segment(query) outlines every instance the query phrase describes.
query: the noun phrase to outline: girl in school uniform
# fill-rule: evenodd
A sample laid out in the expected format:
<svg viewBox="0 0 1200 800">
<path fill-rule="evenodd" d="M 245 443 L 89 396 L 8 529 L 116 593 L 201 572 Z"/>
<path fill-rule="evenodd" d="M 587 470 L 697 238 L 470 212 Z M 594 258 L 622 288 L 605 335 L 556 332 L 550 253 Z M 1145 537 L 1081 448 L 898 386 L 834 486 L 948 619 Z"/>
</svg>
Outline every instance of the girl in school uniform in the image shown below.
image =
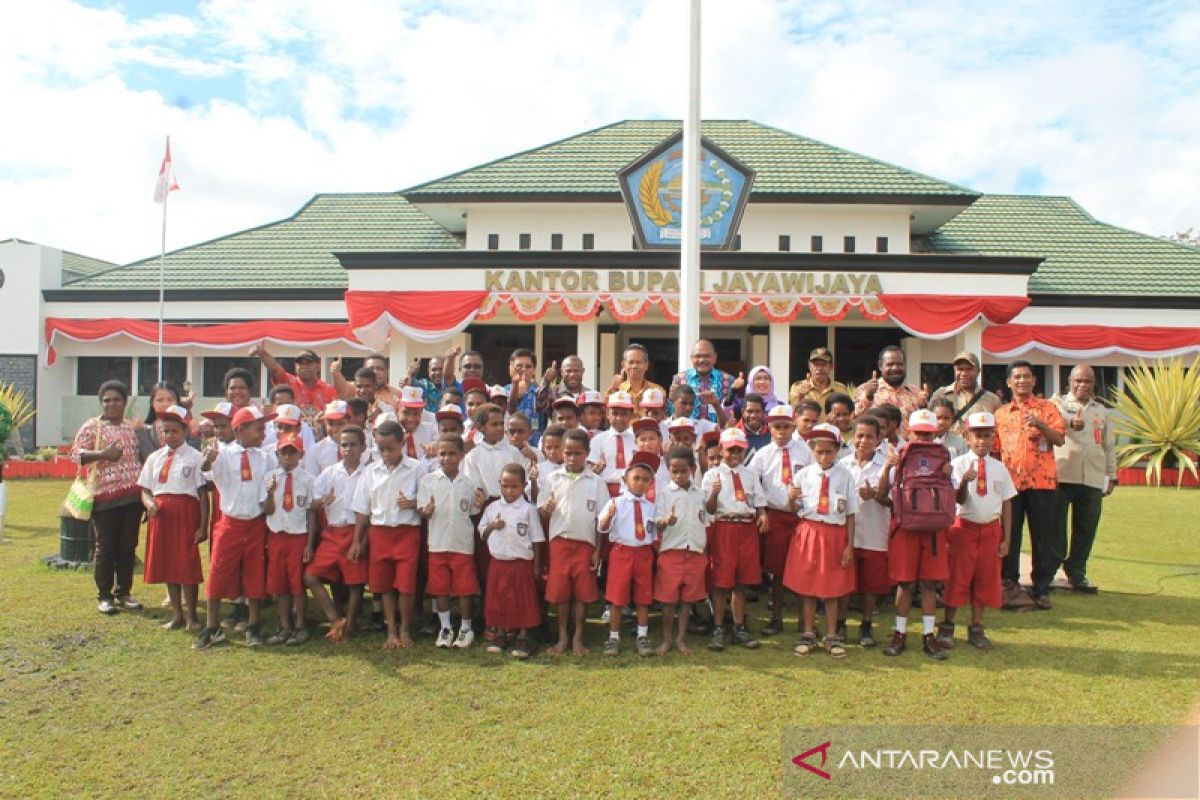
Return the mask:
<svg viewBox="0 0 1200 800">
<path fill-rule="evenodd" d="M 537 544 L 546 541 L 537 509 L 523 497 L 526 480 L 525 469 L 519 463 L 510 463 L 502 468 L 500 476 L 500 498 L 485 509 L 479 522 L 478 531 L 491 556 L 485 592 L 485 620 L 488 627 L 499 634 L 487 647 L 488 653 L 500 653 L 510 638 L 514 641 L 510 654 L 517 659 L 529 658 L 528 630 L 541 624 L 541 608 L 534 577 L 540 573 L 540 554 Z"/>
</svg>

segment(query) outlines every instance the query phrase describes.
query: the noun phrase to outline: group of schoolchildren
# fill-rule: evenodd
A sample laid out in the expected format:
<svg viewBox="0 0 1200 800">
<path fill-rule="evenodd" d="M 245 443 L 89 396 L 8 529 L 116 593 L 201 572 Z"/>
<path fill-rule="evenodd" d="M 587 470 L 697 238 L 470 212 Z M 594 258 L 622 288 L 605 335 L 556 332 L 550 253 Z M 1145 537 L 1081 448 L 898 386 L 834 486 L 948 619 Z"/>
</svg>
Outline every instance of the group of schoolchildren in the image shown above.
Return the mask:
<svg viewBox="0 0 1200 800">
<path fill-rule="evenodd" d="M 695 392 L 681 384 L 667 398 L 655 387 L 636 398 L 623 391 L 558 397 L 536 448 L 530 445 L 531 425 L 522 414 L 508 414 L 484 382 L 470 378 L 430 413 L 419 386 L 403 387 L 398 409 L 371 409 L 362 399 L 330 402 L 316 420 L 326 436 L 316 441 L 301 410 L 287 402 L 265 411 L 222 403 L 204 414 L 215 437 L 198 451 L 185 443 L 190 412 L 176 404 L 157 414 L 163 446 L 146 461 L 139 480 L 149 521 L 144 580 L 167 585 L 173 616 L 163 627 L 196 629 L 198 650 L 226 641 L 219 615 L 223 599 L 245 604 L 245 644 L 262 645 L 261 601 L 272 596 L 279 624 L 265 643 L 298 646 L 309 640 L 305 604 L 309 591 L 330 623 L 326 638 L 338 643 L 356 635 L 367 589 L 382 610 L 386 648 L 409 648 L 426 600 L 437 619 L 437 648 L 471 648 L 479 625 L 488 651 L 525 659 L 531 654 L 530 632 L 557 618 L 557 637 L 548 652 L 583 654 L 587 607 L 604 597 L 605 656 L 620 654 L 623 614 L 633 611 L 637 654 L 690 653 L 686 634 L 697 609 L 712 609 L 709 650 L 760 647 L 747 622 L 747 593 L 768 581 L 771 617 L 763 636 L 782 634 L 787 590 L 801 597 L 796 655 L 846 656 L 848 601 L 860 595 L 859 645 L 876 646 L 873 624 L 878 596 L 895 594 L 895 628 L 882 653 L 893 657 L 906 650 L 908 613 L 919 590 L 924 653 L 941 661 L 953 645 L 958 608 L 970 605 L 969 643 L 988 650 L 983 611 L 1001 605 L 1000 563 L 1008 547 L 1009 500 L 1016 493 L 1006 468 L 992 456 L 995 419 L 985 412 L 967 416 L 966 452 L 954 457 L 941 443 L 935 412 L 921 409 L 902 421 L 885 406 L 839 424 L 818 423 L 780 403 L 764 414 L 770 441 L 752 450 L 742 429 L 691 418 Z M 211 550 L 204 620 L 198 617 L 198 588 L 203 579 L 199 547 L 208 538 Z M 662 607 L 662 636 L 657 648 L 651 642 L 648 616 L 653 605 Z M 817 636 L 817 613 L 823 605 L 825 637 Z M 939 592 L 944 604 L 943 621 L 935 620 Z"/>
</svg>

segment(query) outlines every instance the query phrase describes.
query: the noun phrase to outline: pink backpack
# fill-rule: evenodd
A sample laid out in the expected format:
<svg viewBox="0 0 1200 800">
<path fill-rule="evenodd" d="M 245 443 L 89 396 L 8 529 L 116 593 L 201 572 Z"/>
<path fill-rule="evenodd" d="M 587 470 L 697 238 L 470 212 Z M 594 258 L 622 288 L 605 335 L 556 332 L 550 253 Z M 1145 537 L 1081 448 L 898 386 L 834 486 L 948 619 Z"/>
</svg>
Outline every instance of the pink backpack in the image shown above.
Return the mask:
<svg viewBox="0 0 1200 800">
<path fill-rule="evenodd" d="M 893 473 L 891 494 L 893 527 L 917 532 L 934 532 L 949 527 L 954 523 L 956 514 L 955 491 L 950 477 L 943 472 L 951 457 L 949 452 L 941 443 L 912 441 L 901 450 L 899 462 Z"/>
</svg>

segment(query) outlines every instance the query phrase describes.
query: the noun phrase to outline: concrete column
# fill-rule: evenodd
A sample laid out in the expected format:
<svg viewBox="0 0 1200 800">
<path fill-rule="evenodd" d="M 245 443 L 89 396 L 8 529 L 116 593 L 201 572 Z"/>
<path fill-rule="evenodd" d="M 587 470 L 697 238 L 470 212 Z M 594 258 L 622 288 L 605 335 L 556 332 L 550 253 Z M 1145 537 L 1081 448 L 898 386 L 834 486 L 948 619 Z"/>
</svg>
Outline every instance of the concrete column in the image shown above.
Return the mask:
<svg viewBox="0 0 1200 800">
<path fill-rule="evenodd" d="M 769 363 L 769 332 L 768 335 L 755 334 L 750 336 L 750 357 L 746 366 L 746 373 L 748 374 L 751 368 L 757 365 Z"/>
<path fill-rule="evenodd" d="M 594 385 L 598 380 L 598 373 L 597 352 L 599 341 L 598 323 L 595 317 L 577 324 L 577 344 L 576 353 L 583 362 L 584 370 L 584 385 Z"/>
<path fill-rule="evenodd" d="M 901 347 L 905 355 L 906 367 L 905 381 L 920 388 L 921 382 L 922 348 L 922 340 L 915 337 L 907 337 L 901 341 Z"/>
<path fill-rule="evenodd" d="M 789 374 L 790 358 L 790 323 L 770 323 L 768 330 L 768 353 L 767 362 L 776 381 L 776 396 L 786 399 L 787 390 L 790 385 L 791 378 Z"/>
<path fill-rule="evenodd" d="M 599 359 L 596 370 L 591 379 L 590 385 L 602 391 L 608 386 L 612 376 L 618 369 L 619 355 L 617 351 L 617 337 L 615 333 L 600 333 L 599 338 Z"/>
<path fill-rule="evenodd" d="M 394 386 L 399 378 L 405 375 L 411 355 L 410 350 L 410 343 L 407 337 L 393 330 L 390 337 L 387 350 L 389 361 L 389 383 Z"/>
<path fill-rule="evenodd" d="M 982 335 L 984 324 L 981 320 L 976 320 L 955 336 L 955 352 L 969 351 L 977 355 L 982 363 L 983 358 L 982 345 Z"/>
</svg>

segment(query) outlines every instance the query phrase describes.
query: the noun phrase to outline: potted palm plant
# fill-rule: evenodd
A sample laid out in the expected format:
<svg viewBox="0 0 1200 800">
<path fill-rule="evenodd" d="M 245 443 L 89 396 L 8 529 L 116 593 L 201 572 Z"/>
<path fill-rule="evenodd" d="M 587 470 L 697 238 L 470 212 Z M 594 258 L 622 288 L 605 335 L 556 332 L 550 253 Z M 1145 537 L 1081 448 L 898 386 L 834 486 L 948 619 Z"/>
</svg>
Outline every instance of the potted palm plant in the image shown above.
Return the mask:
<svg viewBox="0 0 1200 800">
<path fill-rule="evenodd" d="M 1123 468 L 1145 463 L 1145 481 L 1147 485 L 1160 486 L 1165 480 L 1177 486 L 1198 484 L 1197 462 L 1200 451 L 1200 355 L 1187 366 L 1178 358 L 1153 366 L 1142 364 L 1129 370 L 1122 390 L 1113 390 L 1113 407 L 1117 414 L 1114 423 L 1114 431 L 1125 440 L 1117 449 L 1118 465 Z"/>
</svg>

